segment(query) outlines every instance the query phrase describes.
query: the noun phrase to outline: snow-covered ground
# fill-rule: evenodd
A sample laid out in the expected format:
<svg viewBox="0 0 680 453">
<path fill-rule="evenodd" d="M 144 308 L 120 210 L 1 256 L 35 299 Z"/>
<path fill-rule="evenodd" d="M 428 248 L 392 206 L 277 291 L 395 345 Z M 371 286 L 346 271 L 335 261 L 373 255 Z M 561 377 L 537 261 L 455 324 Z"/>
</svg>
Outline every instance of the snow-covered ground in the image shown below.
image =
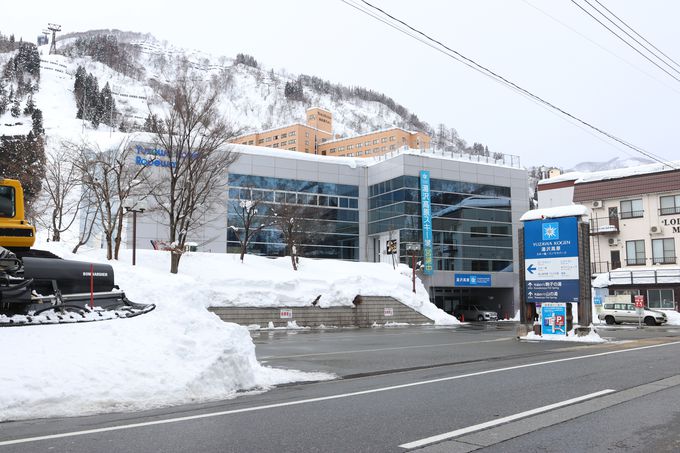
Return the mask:
<svg viewBox="0 0 680 453">
<path fill-rule="evenodd" d="M 332 375 L 270 368 L 257 363 L 253 341 L 245 327 L 223 322 L 204 308 L 210 305 L 306 306 L 320 294 L 319 306 L 350 305 L 355 295 L 389 294 L 433 319 L 438 324 L 458 324 L 457 320 L 438 309 L 428 301 L 425 289 L 421 283 L 415 296 L 411 291 L 410 274 L 405 266 L 394 269 L 390 265 L 301 259 L 298 273 L 292 270 L 289 258 L 270 259 L 247 255 L 243 264 L 236 255 L 191 253 L 182 258 L 179 275 L 169 274 L 169 253 L 138 250 L 136 267 L 131 266 L 130 250 L 123 250 L 120 261 L 111 261 L 118 283 L 132 301 L 156 304 L 157 308 L 149 314 L 130 319 L 74 324 L 2 328 L 0 339 L 12 358 L 1 367 L 0 421 L 53 416 L 70 416 L 117 411 L 139 410 L 162 406 L 230 398 L 242 391 L 263 391 L 285 382 L 332 379 Z M 66 243 L 36 243 L 36 248 L 47 249 L 67 259 L 105 262 L 104 250 L 92 250 L 72 255 Z"/>
</svg>

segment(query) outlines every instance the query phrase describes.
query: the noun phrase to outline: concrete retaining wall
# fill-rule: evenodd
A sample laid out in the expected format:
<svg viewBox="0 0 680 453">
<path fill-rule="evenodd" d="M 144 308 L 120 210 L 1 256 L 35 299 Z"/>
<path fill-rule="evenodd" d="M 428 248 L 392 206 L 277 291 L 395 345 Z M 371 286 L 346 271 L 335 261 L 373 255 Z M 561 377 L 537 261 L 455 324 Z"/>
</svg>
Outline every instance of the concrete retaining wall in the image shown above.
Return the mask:
<svg viewBox="0 0 680 453">
<path fill-rule="evenodd" d="M 258 325 L 266 328 L 271 321 L 275 327 L 285 327 L 289 321 L 296 321 L 298 326 L 318 327 L 320 325 L 342 327 L 369 327 L 374 323 L 383 324 L 390 322 L 415 324 L 432 323 L 430 319 L 419 313 L 395 299 L 390 297 L 359 296 L 354 300 L 355 306 L 345 307 L 320 308 L 315 306 L 301 307 L 286 307 L 276 308 L 210 307 L 209 310 L 218 315 L 222 320 L 243 325 Z M 290 317 L 282 318 L 282 311 L 289 311 Z"/>
</svg>

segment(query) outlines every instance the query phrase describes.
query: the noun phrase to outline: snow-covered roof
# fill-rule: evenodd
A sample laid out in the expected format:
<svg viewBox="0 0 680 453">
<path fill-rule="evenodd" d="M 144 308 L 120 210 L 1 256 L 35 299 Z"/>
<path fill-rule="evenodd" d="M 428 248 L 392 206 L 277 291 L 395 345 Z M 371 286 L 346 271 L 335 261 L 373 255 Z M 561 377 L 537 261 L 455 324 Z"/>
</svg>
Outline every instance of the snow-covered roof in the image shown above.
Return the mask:
<svg viewBox="0 0 680 453">
<path fill-rule="evenodd" d="M 592 286 L 598 288 L 604 288 L 611 285 L 638 284 L 657 284 L 680 283 L 680 267 L 670 267 L 648 266 L 646 267 L 636 267 L 635 269 L 625 268 L 617 269 L 609 272 L 598 274 L 593 281 Z"/>
<path fill-rule="evenodd" d="M 673 161 L 666 164 L 657 163 L 651 164 L 603 171 L 590 173 L 586 173 L 576 181 L 576 184 L 612 179 L 616 179 L 633 176 L 654 173 L 676 170 L 680 169 L 680 161 Z"/>
<path fill-rule="evenodd" d="M 520 221 L 537 220 L 572 216 L 588 216 L 588 208 L 582 205 L 566 205 L 564 206 L 559 206 L 555 207 L 531 210 L 521 216 Z"/>
<path fill-rule="evenodd" d="M 633 176 L 662 172 L 676 170 L 680 169 L 680 161 L 671 161 L 666 164 L 656 163 L 616 169 L 593 172 L 570 172 L 553 178 L 543 179 L 538 182 L 539 185 L 568 181 L 573 181 L 577 184 L 613 179 L 623 178 Z"/>
<path fill-rule="evenodd" d="M 588 173 L 580 172 L 570 172 L 566 173 L 554 177 L 543 179 L 538 181 L 538 185 L 549 184 L 561 182 L 572 181 L 576 181 Z"/>
</svg>

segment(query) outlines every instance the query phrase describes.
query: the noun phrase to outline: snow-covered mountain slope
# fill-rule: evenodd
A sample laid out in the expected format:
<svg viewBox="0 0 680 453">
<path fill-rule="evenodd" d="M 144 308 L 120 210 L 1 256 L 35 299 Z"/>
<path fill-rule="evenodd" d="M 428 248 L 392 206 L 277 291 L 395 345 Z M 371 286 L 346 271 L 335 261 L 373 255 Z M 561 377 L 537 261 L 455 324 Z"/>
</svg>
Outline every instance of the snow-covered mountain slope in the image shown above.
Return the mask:
<svg viewBox="0 0 680 453">
<path fill-rule="evenodd" d="M 383 103 L 335 93 L 327 94 L 308 86 L 304 86 L 304 101 L 287 99 L 284 92 L 286 83 L 294 83 L 299 77 L 278 71 L 235 63 L 235 59 L 210 55 L 197 51 L 178 49 L 166 43 L 160 43 L 151 37 L 132 34 L 133 39 L 127 42 L 119 41 L 132 60 L 129 65 L 132 69 L 124 74 L 88 56 L 48 55 L 48 46 L 40 47 L 40 86 L 34 100 L 43 113 L 48 149 L 64 139 L 72 141 L 85 141 L 105 147 L 112 140 L 119 141 L 124 137 L 116 129 L 102 124 L 96 130 L 89 122 L 76 119 L 76 106 L 74 94 L 75 72 L 80 65 L 97 78 L 99 88 L 110 85 L 118 114 L 116 125 L 122 122 L 141 128 L 150 111 L 158 112 L 161 101 L 156 91 L 165 84 L 170 83 L 181 73 L 183 67 L 188 67 L 191 77 L 209 81 L 220 90 L 220 112 L 238 129 L 246 133 L 306 120 L 305 110 L 312 106 L 324 107 L 333 113 L 335 134 L 352 135 L 393 126 L 413 129 L 413 124 Z M 0 134 L 24 133 L 31 123 L 30 118 L 13 119 L 12 123 L 21 121 L 25 127 L 0 125 Z M 68 53 L 68 45 L 75 42 L 76 37 L 70 37 L 58 42 Z M 10 54 L 0 54 L 0 61 L 8 59 Z"/>
<path fill-rule="evenodd" d="M 567 172 L 582 172 L 586 173 L 623 168 L 638 166 L 653 163 L 653 161 L 649 159 L 641 157 L 628 157 L 624 158 L 616 157 L 612 159 L 604 162 L 583 162 L 578 164 L 571 169 L 567 170 Z"/>
</svg>

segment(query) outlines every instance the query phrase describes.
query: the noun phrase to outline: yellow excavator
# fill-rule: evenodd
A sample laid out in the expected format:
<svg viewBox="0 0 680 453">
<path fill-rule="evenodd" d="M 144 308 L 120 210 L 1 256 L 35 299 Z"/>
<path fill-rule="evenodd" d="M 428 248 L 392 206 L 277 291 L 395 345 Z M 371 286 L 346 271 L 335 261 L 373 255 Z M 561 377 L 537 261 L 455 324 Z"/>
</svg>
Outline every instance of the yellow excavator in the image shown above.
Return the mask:
<svg viewBox="0 0 680 453">
<path fill-rule="evenodd" d="M 25 218 L 23 189 L 19 181 L 0 177 L 0 326 L 49 324 L 82 322 L 131 317 L 150 312 L 156 306 L 152 304 L 139 304 L 130 301 L 114 282 L 114 272 L 110 265 L 61 259 L 50 252 L 32 248 L 35 242 L 35 228 Z"/>
</svg>

